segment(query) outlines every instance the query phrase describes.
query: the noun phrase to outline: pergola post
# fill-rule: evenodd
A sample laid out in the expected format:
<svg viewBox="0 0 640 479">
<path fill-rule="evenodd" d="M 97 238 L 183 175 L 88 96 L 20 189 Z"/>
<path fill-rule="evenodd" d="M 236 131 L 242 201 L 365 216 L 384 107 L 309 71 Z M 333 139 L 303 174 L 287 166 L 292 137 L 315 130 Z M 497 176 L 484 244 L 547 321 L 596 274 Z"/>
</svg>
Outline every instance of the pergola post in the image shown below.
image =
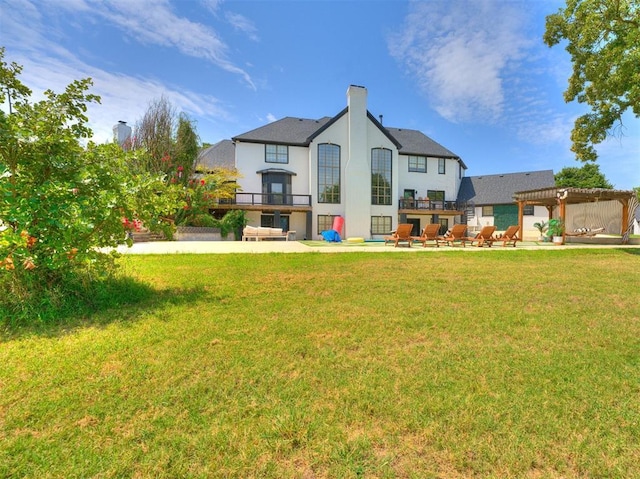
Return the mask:
<svg viewBox="0 0 640 479">
<path fill-rule="evenodd" d="M 520 234 L 520 238 L 524 238 L 524 228 L 523 219 L 524 213 L 523 215 L 524 206 L 526 205 L 526 201 L 518 201 L 518 222 Z"/>
<path fill-rule="evenodd" d="M 546 205 L 545 205 L 548 211 L 548 220 L 551 220 L 553 217 L 553 212 L 554 206 Z"/>
<path fill-rule="evenodd" d="M 562 240 L 562 244 L 566 243 L 565 242 L 566 236 L 566 224 L 565 220 L 566 216 L 566 198 L 559 198 L 559 218 L 563 226 Z"/>
<path fill-rule="evenodd" d="M 621 234 L 623 238 L 623 244 L 628 243 L 628 236 L 624 237 L 629 228 L 629 200 L 630 199 L 627 198 L 618 200 L 622 203 L 622 221 Z"/>
</svg>

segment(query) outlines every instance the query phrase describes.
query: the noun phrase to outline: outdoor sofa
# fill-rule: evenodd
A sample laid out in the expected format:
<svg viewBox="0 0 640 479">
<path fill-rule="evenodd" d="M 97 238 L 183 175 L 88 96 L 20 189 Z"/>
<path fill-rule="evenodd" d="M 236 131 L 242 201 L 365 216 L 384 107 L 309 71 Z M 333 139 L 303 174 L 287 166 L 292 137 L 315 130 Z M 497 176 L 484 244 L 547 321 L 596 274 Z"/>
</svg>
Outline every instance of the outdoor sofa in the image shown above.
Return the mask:
<svg viewBox="0 0 640 479">
<path fill-rule="evenodd" d="M 269 240 L 276 239 L 284 239 L 288 242 L 291 239 L 295 240 L 296 231 L 292 231 L 284 232 L 282 228 L 257 227 L 247 226 L 243 230 L 242 241 L 248 241 L 252 240 L 259 241 L 267 239 Z"/>
</svg>

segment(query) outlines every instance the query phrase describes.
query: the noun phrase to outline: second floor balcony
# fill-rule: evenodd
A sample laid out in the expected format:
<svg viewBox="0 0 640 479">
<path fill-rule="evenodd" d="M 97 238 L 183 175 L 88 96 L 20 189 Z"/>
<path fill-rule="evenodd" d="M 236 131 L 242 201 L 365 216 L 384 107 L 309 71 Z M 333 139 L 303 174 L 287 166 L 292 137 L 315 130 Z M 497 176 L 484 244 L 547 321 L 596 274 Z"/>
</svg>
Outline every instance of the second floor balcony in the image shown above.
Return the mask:
<svg viewBox="0 0 640 479">
<path fill-rule="evenodd" d="M 415 212 L 433 212 L 433 214 L 437 214 L 441 212 L 445 212 L 450 213 L 455 212 L 459 212 L 460 209 L 458 203 L 454 201 L 432 200 L 405 198 L 400 198 L 398 207 L 400 211 L 408 213 Z"/>
<path fill-rule="evenodd" d="M 218 207 L 221 209 L 269 210 L 311 211 L 311 195 L 282 194 L 278 193 L 253 193 L 237 192 L 234 198 L 228 199 L 220 199 Z"/>
<path fill-rule="evenodd" d="M 235 209 L 271 211 L 279 210 L 288 211 L 312 211 L 312 195 L 305 195 L 270 193 L 259 193 L 237 192 L 233 198 L 219 200 L 217 209 Z M 456 201 L 444 201 L 400 198 L 398 204 L 398 212 L 408 214 L 463 214 Z"/>
</svg>

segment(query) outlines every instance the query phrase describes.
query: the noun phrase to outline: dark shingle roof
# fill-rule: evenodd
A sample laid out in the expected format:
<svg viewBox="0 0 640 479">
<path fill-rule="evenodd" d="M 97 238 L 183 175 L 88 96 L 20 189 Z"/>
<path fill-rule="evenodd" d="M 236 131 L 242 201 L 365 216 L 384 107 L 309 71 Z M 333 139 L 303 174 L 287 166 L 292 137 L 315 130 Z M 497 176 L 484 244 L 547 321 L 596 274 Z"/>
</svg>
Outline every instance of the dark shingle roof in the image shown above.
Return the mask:
<svg viewBox="0 0 640 479">
<path fill-rule="evenodd" d="M 308 146 L 311 138 L 323 125 L 332 119 L 327 117 L 317 120 L 289 117 L 286 117 L 276 121 L 237 136 L 232 139 L 235 141 L 241 141 L 261 143 L 282 144 L 297 146 Z"/>
<path fill-rule="evenodd" d="M 308 146 L 314 138 L 346 113 L 348 109 L 344 109 L 337 115 L 333 117 L 325 117 L 318 120 L 288 117 L 276 121 L 234 137 L 232 141 L 240 141 L 261 143 L 282 144 L 297 146 Z M 367 111 L 369 119 L 399 147 L 399 152 L 404 155 L 418 155 L 458 159 L 462 164 L 466 168 L 457 155 L 436 142 L 419 131 L 399 128 L 385 128 Z"/>
<path fill-rule="evenodd" d="M 461 185 L 458 194 L 458 202 L 472 202 L 478 205 L 511 204 L 514 202 L 513 197 L 513 193 L 523 191 L 551 187 L 555 186 L 555 181 L 552 169 L 530 172 L 488 175 L 466 177 L 462 178 Z"/>
<path fill-rule="evenodd" d="M 222 141 L 201 150 L 196 161 L 196 169 L 201 168 L 209 171 L 218 168 L 235 169 L 235 144 L 230 140 L 222 140 Z"/>
<path fill-rule="evenodd" d="M 395 128 L 387 128 L 387 129 L 397 140 L 401 145 L 400 153 L 404 155 L 425 155 L 434 157 L 455 158 L 459 158 L 456 154 L 447 149 L 419 131 L 415 130 Z"/>
</svg>

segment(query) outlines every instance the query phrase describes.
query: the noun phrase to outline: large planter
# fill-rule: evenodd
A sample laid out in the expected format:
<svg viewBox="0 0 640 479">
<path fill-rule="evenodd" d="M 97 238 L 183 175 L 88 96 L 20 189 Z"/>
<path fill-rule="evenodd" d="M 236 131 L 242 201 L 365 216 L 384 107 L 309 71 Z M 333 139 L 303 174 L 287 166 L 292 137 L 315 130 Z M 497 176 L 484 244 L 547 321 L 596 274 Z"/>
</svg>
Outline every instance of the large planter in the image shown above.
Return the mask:
<svg viewBox="0 0 640 479">
<path fill-rule="evenodd" d="M 553 238 L 552 240 L 555 245 L 562 245 L 563 243 L 563 237 L 561 236 L 553 236 Z"/>
<path fill-rule="evenodd" d="M 177 241 L 233 241 L 235 238 L 234 232 L 230 232 L 226 238 L 221 237 L 220 228 L 206 227 L 178 226 L 174 235 L 174 239 Z"/>
</svg>

